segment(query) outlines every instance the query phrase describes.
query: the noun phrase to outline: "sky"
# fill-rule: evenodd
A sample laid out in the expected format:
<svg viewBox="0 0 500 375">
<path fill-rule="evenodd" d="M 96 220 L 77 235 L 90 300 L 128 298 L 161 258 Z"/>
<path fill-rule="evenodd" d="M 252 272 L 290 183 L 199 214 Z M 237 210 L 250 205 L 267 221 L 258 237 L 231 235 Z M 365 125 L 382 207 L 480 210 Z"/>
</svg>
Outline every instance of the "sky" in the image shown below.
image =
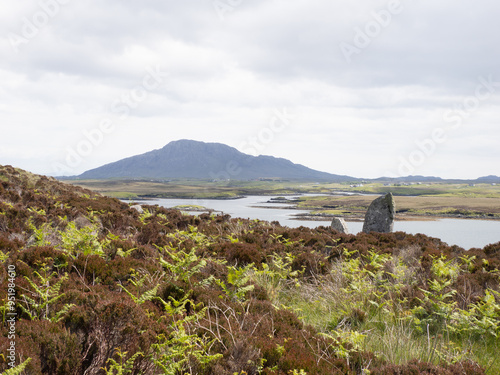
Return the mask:
<svg viewBox="0 0 500 375">
<path fill-rule="evenodd" d="M 372 0 L 189 0 L 182 1 L 80 0 L 0 1 L 0 165 L 12 165 L 35 173 L 51 175 L 74 175 L 123 158 L 158 149 L 175 140 L 184 139 L 223 143 L 249 154 L 279 156 L 324 172 L 366 178 L 420 175 L 448 178 L 473 178 L 500 173 L 500 2 L 493 0 L 462 1 Z"/>
</svg>

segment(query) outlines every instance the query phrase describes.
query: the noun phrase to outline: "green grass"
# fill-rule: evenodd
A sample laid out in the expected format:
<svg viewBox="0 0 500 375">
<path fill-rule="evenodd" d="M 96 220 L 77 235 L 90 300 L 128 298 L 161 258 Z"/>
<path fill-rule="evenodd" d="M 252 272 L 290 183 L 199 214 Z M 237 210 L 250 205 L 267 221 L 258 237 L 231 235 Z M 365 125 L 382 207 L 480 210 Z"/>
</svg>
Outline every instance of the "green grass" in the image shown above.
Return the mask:
<svg viewBox="0 0 500 375">
<path fill-rule="evenodd" d="M 471 333 L 453 333 L 453 324 L 440 321 L 435 317 L 442 313 L 440 309 L 451 307 L 456 314 L 462 314 L 461 310 L 449 302 L 446 297 L 439 297 L 443 292 L 436 290 L 430 300 L 436 301 L 437 311 L 429 317 L 430 327 L 424 328 L 418 323 L 416 310 L 411 308 L 406 299 L 401 295 L 401 291 L 414 283 L 419 271 L 419 261 L 414 257 L 418 248 L 407 248 L 398 257 L 373 253 L 361 259 L 352 258 L 347 254 L 335 263 L 329 275 L 316 277 L 298 283 L 294 281 L 276 283 L 274 279 L 258 278 L 254 280 L 266 289 L 274 304 L 295 312 L 305 323 L 314 327 L 320 332 L 337 337 L 341 336 L 361 350 L 369 351 L 393 364 L 405 364 L 414 359 L 435 364 L 454 363 L 460 360 L 473 360 L 488 370 L 487 374 L 495 375 L 500 373 L 499 347 L 500 339 L 493 334 L 479 335 Z M 467 273 L 466 266 L 436 258 L 433 262 L 433 271 L 437 280 L 445 285 L 451 280 L 456 279 L 459 273 Z M 386 268 L 391 270 L 391 278 L 387 279 Z M 500 304 L 495 315 L 500 318 Z M 472 332 L 476 328 L 470 327 Z"/>
<path fill-rule="evenodd" d="M 124 199 L 134 199 L 138 198 L 138 195 L 134 193 L 129 192 L 113 191 L 109 191 L 111 192 L 106 192 L 105 195 L 113 198 Z"/>
<path fill-rule="evenodd" d="M 332 216 L 339 216 L 350 215 L 354 213 L 348 210 L 335 210 L 327 209 L 325 210 L 315 210 L 311 211 L 312 216 L 313 215 Z"/>
<path fill-rule="evenodd" d="M 230 192 L 234 195 L 251 194 L 261 195 L 265 194 L 278 195 L 282 194 L 347 192 L 378 194 L 384 194 L 391 191 L 394 195 L 409 196 L 483 197 L 500 198 L 500 186 L 493 186 L 489 184 L 479 184 L 472 186 L 465 184 L 443 183 L 432 183 L 419 185 L 397 186 L 385 186 L 381 183 L 368 183 L 360 187 L 350 187 L 350 183 L 318 183 L 294 181 L 243 181 L 233 180 L 229 181 L 191 180 L 160 180 L 156 181 L 146 180 L 127 180 L 112 179 L 108 180 L 73 180 L 67 182 L 85 187 L 89 187 L 101 192 L 113 191 L 130 192 L 138 195 L 161 194 L 190 194 L 194 193 L 213 194 L 226 193 Z"/>
</svg>

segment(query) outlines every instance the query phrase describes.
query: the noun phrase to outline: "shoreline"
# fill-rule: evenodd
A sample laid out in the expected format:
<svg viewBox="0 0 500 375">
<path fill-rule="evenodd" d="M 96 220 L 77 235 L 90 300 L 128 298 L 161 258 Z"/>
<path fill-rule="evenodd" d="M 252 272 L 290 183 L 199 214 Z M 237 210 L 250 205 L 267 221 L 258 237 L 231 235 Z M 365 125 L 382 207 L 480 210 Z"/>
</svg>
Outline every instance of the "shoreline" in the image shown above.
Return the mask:
<svg viewBox="0 0 500 375">
<path fill-rule="evenodd" d="M 459 215 L 441 215 L 396 215 L 395 221 L 437 221 L 443 219 L 452 219 L 475 220 L 500 221 L 500 218 L 484 217 L 471 216 Z M 349 222 L 364 222 L 364 216 L 354 215 L 345 215 L 313 214 L 297 214 L 293 216 L 293 220 L 316 221 L 331 221 L 334 217 L 341 218 Z"/>
<path fill-rule="evenodd" d="M 271 209 L 296 210 L 309 211 L 309 213 L 304 213 L 293 215 L 292 220 L 317 221 L 330 221 L 335 217 L 343 218 L 347 221 L 356 222 L 360 222 L 364 221 L 364 213 L 347 213 L 344 215 L 325 213 L 311 213 L 314 211 L 326 210 L 322 207 L 305 208 L 297 206 L 297 200 L 283 199 L 272 199 L 268 200 L 264 203 L 269 205 L 254 205 L 249 207 L 263 209 Z M 396 212 L 396 221 L 435 221 L 443 219 L 456 219 L 477 220 L 500 221 L 500 216 L 492 216 L 492 214 L 476 215 L 432 213 L 398 213 Z M 146 205 L 148 201 L 153 201 L 159 199 L 214 200 L 236 200 L 248 197 L 241 195 L 230 197 L 212 196 L 214 197 L 197 197 L 192 195 L 180 197 L 178 196 L 163 196 L 143 195 L 135 198 L 123 198 L 119 200 L 129 203 L 142 202 Z M 206 210 L 198 209 L 181 210 L 187 212 L 220 212 L 207 206 Z M 277 196 L 274 194 L 251 194 L 256 196 L 269 197 Z M 304 193 L 290 194 L 296 196 L 304 195 Z M 280 196 L 284 197 L 287 195 L 283 194 Z M 290 206 L 279 206 L 284 204 Z M 342 210 L 341 206 L 338 210 Z"/>
</svg>

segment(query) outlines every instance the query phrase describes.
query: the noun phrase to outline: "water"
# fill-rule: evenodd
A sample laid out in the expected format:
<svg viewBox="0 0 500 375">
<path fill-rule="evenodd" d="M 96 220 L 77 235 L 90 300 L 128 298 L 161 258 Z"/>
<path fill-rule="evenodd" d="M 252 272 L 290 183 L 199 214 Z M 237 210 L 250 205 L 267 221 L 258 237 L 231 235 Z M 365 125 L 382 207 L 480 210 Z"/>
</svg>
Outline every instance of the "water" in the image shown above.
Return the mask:
<svg viewBox="0 0 500 375">
<path fill-rule="evenodd" d="M 295 220 L 292 215 L 299 214 L 308 214 L 306 210 L 285 209 L 294 205 L 278 203 L 266 203 L 272 197 L 260 196 L 249 196 L 241 199 L 229 200 L 187 199 L 166 199 L 148 200 L 146 204 L 157 205 L 169 208 L 181 205 L 200 205 L 236 217 L 269 221 L 278 221 L 282 226 L 297 227 L 302 226 L 313 228 L 321 225 L 326 226 L 330 225 L 331 220 L 319 221 Z M 486 245 L 500 241 L 500 221 L 465 219 L 441 219 L 433 221 L 396 221 L 394 225 L 394 231 L 402 231 L 413 234 L 421 233 L 433 237 L 438 238 L 450 245 L 457 245 L 466 249 L 475 247 L 482 248 Z M 347 222 L 350 233 L 359 233 L 362 229 L 363 222 L 351 222 Z M 274 208 L 264 208 L 270 206 Z"/>
<path fill-rule="evenodd" d="M 476 248 L 482 248 L 488 244 L 495 243 L 500 241 L 500 221 L 471 219 L 457 219 L 446 218 L 433 221 L 395 221 L 394 226 L 394 231 L 401 231 L 413 234 L 421 233 L 431 237 L 438 238 L 450 245 L 457 245 L 465 249 Z M 359 233 L 362 229 L 363 223 L 359 222 L 347 222 L 348 226 L 351 233 Z"/>
<path fill-rule="evenodd" d="M 302 225 L 312 228 L 326 223 L 293 220 L 292 214 L 306 214 L 310 212 L 306 210 L 294 210 L 286 209 L 294 206 L 290 204 L 265 203 L 273 197 L 259 196 L 249 196 L 241 199 L 221 200 L 199 199 L 166 199 L 148 200 L 147 203 L 152 205 L 157 204 L 161 206 L 169 208 L 181 205 L 198 205 L 228 214 L 234 217 L 249 219 L 258 219 L 268 221 L 278 221 L 282 226 L 297 227 Z M 263 208 L 265 207 L 276 207 L 274 208 Z"/>
</svg>

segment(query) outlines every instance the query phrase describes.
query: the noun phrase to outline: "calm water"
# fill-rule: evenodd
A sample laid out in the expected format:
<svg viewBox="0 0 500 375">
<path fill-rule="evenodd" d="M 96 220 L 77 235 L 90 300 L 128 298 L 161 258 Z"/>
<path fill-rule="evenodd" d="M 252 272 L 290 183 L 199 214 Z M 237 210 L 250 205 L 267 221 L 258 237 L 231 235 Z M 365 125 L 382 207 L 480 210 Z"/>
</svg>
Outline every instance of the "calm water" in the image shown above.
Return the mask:
<svg viewBox="0 0 500 375">
<path fill-rule="evenodd" d="M 290 205 L 282 204 L 273 204 L 265 203 L 272 197 L 254 196 L 233 200 L 176 199 L 168 199 L 148 200 L 147 204 L 156 204 L 168 208 L 180 205 L 199 205 L 229 214 L 233 217 L 237 217 L 270 221 L 278 221 L 282 225 L 292 227 L 303 226 L 313 228 L 322 225 L 328 226 L 332 220 L 318 221 L 294 220 L 292 215 L 309 212 L 304 210 L 298 210 L 280 209 L 280 207 L 290 207 Z M 442 240 L 450 245 L 457 245 L 467 249 L 474 247 L 481 248 L 491 243 L 500 242 L 500 221 L 460 219 L 442 219 L 434 221 L 395 221 L 394 231 L 402 231 L 413 234 L 422 233 Z M 359 222 L 347 222 L 350 233 L 357 233 L 361 231 L 363 223 Z M 276 208 L 263 208 L 271 206 Z"/>
</svg>

